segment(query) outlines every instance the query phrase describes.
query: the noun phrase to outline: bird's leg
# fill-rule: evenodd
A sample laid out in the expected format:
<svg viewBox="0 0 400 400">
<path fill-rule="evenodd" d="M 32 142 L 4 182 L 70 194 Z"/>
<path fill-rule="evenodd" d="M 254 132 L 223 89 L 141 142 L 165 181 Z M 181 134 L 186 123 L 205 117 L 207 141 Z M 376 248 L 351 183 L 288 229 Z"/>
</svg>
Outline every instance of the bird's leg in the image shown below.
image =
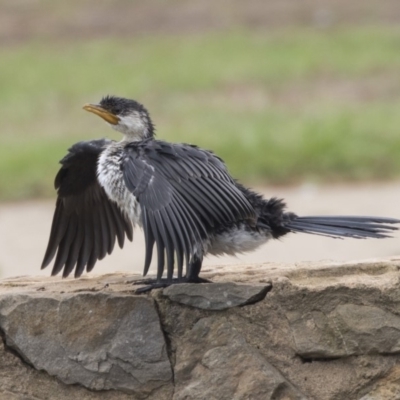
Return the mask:
<svg viewBox="0 0 400 400">
<path fill-rule="evenodd" d="M 201 270 L 203 258 L 202 256 L 194 255 L 194 256 L 189 265 L 188 272 L 186 278 L 186 282 L 195 283 L 212 283 L 212 282 L 206 279 L 198 277 Z"/>
<path fill-rule="evenodd" d="M 131 284 L 136 285 L 146 285 L 135 290 L 135 294 L 141 294 L 149 292 L 154 289 L 165 288 L 175 284 L 190 283 L 212 283 L 212 281 L 199 277 L 190 279 L 186 277 L 179 278 L 175 278 L 171 280 L 164 278 L 160 280 L 152 279 L 145 279 L 136 281 Z"/>
<path fill-rule="evenodd" d="M 173 284 L 182 283 L 184 278 L 181 279 L 175 278 L 171 280 L 165 279 L 164 278 L 160 280 L 154 279 L 146 279 L 140 280 L 133 282 L 133 285 L 147 285 L 142 287 L 135 290 L 135 294 L 141 294 L 149 292 L 154 289 L 166 288 L 167 287 Z"/>
<path fill-rule="evenodd" d="M 163 278 L 158 280 L 154 278 L 141 279 L 133 282 L 132 285 L 147 285 L 140 288 L 135 291 L 136 294 L 140 294 L 148 292 L 154 289 L 165 288 L 169 286 L 174 284 L 187 283 L 213 283 L 206 279 L 198 277 L 200 272 L 202 264 L 202 257 L 195 256 L 190 263 L 189 266 L 187 275 L 181 278 L 175 278 L 171 279 Z"/>
</svg>

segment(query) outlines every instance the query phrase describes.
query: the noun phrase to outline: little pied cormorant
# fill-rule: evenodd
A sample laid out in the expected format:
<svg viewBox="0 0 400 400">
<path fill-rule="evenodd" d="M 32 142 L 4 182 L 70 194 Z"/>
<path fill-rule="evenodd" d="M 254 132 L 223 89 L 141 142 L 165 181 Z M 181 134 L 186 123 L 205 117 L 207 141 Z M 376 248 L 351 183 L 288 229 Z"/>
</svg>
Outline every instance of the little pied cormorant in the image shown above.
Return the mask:
<svg viewBox="0 0 400 400">
<path fill-rule="evenodd" d="M 44 269 L 56 255 L 52 276 L 62 271 L 65 278 L 75 269 L 75 277 L 92 270 L 96 262 L 112 252 L 116 240 L 122 249 L 126 237 L 132 241 L 134 226 L 143 227 L 146 245 L 144 277 L 150 267 L 154 244 L 157 249 L 157 275 L 142 292 L 157 287 L 164 287 L 177 282 L 204 282 L 199 276 L 204 255 L 232 254 L 252 251 L 272 238 L 276 239 L 290 232 L 301 232 L 332 237 L 371 238 L 386 238 L 400 220 L 379 217 L 331 216 L 299 217 L 294 213 L 286 212 L 284 200 L 275 198 L 266 199 L 236 182 L 229 174 L 223 161 L 213 153 L 188 144 L 174 144 L 154 139 L 154 127 L 146 108 L 136 101 L 107 95 L 97 104 L 84 105 L 84 109 L 101 117 L 116 130 L 123 134 L 123 139 L 119 142 L 104 139 L 75 143 L 61 162 L 62 166 L 54 180 L 58 195 L 48 246 L 42 264 Z M 163 277 L 165 264 L 168 273 Z M 178 273 L 174 279 L 174 266 Z"/>
</svg>

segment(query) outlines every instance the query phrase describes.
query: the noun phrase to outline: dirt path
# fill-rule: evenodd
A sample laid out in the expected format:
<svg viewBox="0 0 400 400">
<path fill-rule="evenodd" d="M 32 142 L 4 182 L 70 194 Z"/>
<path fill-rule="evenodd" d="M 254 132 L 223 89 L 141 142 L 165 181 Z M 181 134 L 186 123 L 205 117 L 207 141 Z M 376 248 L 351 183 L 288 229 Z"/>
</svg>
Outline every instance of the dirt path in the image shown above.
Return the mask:
<svg viewBox="0 0 400 400">
<path fill-rule="evenodd" d="M 336 214 L 375 215 L 388 216 L 400 218 L 400 181 L 388 184 L 377 184 L 327 187 L 319 187 L 307 185 L 293 188 L 269 188 L 262 190 L 267 197 L 278 196 L 285 198 L 291 210 L 300 215 Z M 53 201 L 0 205 L 0 263 L 1 277 L 24 275 L 50 275 L 50 268 L 40 272 L 40 264 L 46 247 L 54 205 Z M 294 262 L 318 260 L 349 260 L 400 255 L 400 234 L 396 233 L 394 239 L 380 240 L 336 240 L 308 235 L 295 234 L 289 235 L 282 241 L 273 241 L 256 252 L 238 257 L 208 257 L 205 261 L 205 266 L 226 264 L 272 262 Z M 122 271 L 141 272 L 144 259 L 144 244 L 142 231 L 136 230 L 134 242 L 127 245 L 122 252 L 118 247 L 112 255 L 98 263 L 95 268 L 95 273 L 105 273 L 113 271 Z"/>
</svg>

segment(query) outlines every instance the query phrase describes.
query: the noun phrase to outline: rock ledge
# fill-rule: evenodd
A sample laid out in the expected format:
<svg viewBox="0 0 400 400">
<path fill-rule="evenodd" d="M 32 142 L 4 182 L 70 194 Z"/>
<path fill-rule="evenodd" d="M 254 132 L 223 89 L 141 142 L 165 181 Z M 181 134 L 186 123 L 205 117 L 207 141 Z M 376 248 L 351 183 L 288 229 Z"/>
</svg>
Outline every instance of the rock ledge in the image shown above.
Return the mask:
<svg viewBox="0 0 400 400">
<path fill-rule="evenodd" d="M 2 336 L 0 356 L 0 398 L 20 400 L 25 399 L 140 399 L 174 400 L 207 399 L 237 399 L 394 400 L 400 398 L 400 258 L 347 263 L 322 263 L 287 265 L 266 264 L 216 268 L 204 272 L 202 276 L 212 280 L 213 284 L 177 285 L 140 296 L 133 294 L 132 275 L 116 274 L 81 278 L 77 280 L 35 277 L 20 277 L 0 281 L 0 332 Z"/>
</svg>

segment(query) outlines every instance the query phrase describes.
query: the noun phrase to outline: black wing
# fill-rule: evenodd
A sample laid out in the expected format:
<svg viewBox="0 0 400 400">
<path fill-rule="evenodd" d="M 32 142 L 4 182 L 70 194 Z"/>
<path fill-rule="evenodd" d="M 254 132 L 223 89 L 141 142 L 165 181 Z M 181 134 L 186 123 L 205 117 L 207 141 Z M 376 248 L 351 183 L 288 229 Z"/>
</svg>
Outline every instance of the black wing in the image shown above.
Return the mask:
<svg viewBox="0 0 400 400">
<path fill-rule="evenodd" d="M 223 162 L 210 152 L 186 144 L 171 144 L 160 141 L 149 140 L 143 142 L 126 145 L 122 169 L 126 186 L 135 196 L 141 205 L 143 226 L 146 244 L 146 253 L 144 271 L 146 276 L 150 265 L 154 244 L 157 246 L 158 260 L 157 279 L 161 278 L 164 270 L 165 254 L 167 258 L 167 278 L 172 279 L 176 254 L 177 261 L 178 277 L 182 276 L 183 263 L 185 257 L 188 273 L 188 265 L 195 254 L 203 255 L 203 244 L 212 230 L 233 222 L 257 219 L 254 210 L 228 173 Z"/>
<path fill-rule="evenodd" d="M 59 191 L 48 245 L 42 265 L 42 269 L 48 265 L 57 253 L 52 272 L 52 276 L 58 273 L 64 268 L 63 277 L 68 276 L 75 267 L 75 277 L 79 277 L 86 267 L 87 272 L 92 270 L 96 262 L 112 252 L 117 237 L 120 248 L 124 245 L 125 234 L 131 241 L 133 236 L 132 224 L 122 213 L 118 206 L 113 202 L 109 200 L 104 190 L 97 181 L 97 159 L 109 141 L 103 140 L 80 142 L 71 147 L 68 154 L 61 161 L 62 166 L 55 179 L 55 187 Z"/>
</svg>

